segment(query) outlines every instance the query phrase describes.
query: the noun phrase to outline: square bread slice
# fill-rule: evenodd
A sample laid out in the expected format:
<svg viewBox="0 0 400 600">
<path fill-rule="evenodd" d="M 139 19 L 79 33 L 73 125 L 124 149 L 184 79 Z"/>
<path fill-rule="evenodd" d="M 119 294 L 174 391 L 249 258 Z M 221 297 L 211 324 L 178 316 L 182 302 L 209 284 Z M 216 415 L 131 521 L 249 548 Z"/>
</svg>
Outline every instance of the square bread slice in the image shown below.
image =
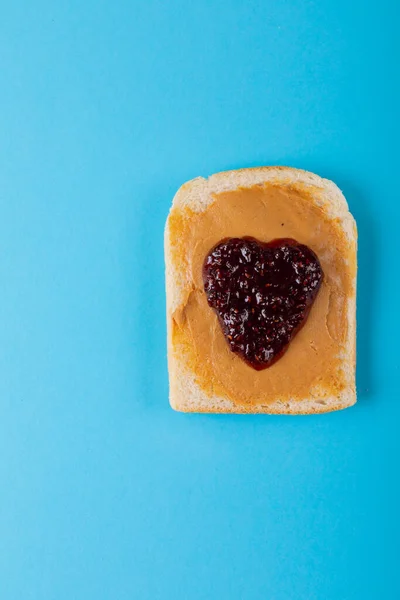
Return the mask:
<svg viewBox="0 0 400 600">
<path fill-rule="evenodd" d="M 335 184 L 312 173 L 288 167 L 262 167 L 217 173 L 207 179 L 199 177 L 184 184 L 175 195 L 165 230 L 168 354 L 171 406 L 176 410 L 186 412 L 219 413 L 315 414 L 343 409 L 356 403 L 355 376 L 355 362 L 357 246 L 357 228 L 344 196 Z M 216 314 L 208 304 L 203 285 L 203 262 L 209 251 L 223 238 L 251 236 L 265 242 L 278 238 L 295 238 L 299 243 L 308 245 L 318 256 L 324 272 L 324 280 L 305 325 L 290 343 L 287 351 L 275 364 L 261 371 L 254 370 L 229 348 Z"/>
</svg>

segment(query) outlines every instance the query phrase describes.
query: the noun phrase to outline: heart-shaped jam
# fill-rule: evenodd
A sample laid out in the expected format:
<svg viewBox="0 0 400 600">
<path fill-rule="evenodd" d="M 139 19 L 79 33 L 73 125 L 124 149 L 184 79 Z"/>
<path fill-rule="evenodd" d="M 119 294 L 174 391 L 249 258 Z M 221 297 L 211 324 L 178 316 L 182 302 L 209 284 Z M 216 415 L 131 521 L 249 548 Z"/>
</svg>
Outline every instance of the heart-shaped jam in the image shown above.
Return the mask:
<svg viewBox="0 0 400 600">
<path fill-rule="evenodd" d="M 309 248 L 291 239 L 278 239 L 268 243 L 263 243 L 253 238 L 234 238 L 223 240 L 212 249 L 205 259 L 203 270 L 204 286 L 209 305 L 217 312 L 222 329 L 232 351 L 238 354 L 248 364 L 256 370 L 261 370 L 270 366 L 282 356 L 293 338 L 304 324 L 323 280 L 323 272 L 316 254 Z"/>
</svg>

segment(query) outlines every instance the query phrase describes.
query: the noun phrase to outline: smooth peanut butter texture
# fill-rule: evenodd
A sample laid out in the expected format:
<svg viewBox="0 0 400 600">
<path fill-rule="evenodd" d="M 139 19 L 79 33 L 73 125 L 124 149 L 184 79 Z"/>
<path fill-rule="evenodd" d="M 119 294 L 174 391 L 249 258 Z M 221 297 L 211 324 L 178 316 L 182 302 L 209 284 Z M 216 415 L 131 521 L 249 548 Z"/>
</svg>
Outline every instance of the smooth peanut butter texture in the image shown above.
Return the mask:
<svg viewBox="0 0 400 600">
<path fill-rule="evenodd" d="M 266 404 L 270 401 L 308 398 L 314 394 L 321 398 L 328 397 L 341 391 L 346 386 L 346 378 L 342 372 L 340 354 L 347 339 L 347 321 L 348 299 L 354 297 L 355 263 L 355 247 L 349 242 L 337 221 L 328 218 L 322 209 L 309 200 L 310 189 L 297 186 L 280 186 L 269 183 L 216 194 L 213 202 L 203 213 L 197 213 L 188 208 L 171 213 L 169 223 L 171 235 L 179 241 L 175 249 L 188 272 L 190 288 L 184 302 L 173 312 L 171 328 L 172 342 L 179 357 L 194 374 L 198 385 L 208 394 L 226 397 L 239 404 Z M 264 242 L 279 238 L 293 238 L 309 247 L 317 254 L 324 272 L 324 280 L 305 325 L 291 342 L 287 351 L 274 365 L 262 371 L 254 370 L 229 348 L 214 310 L 209 307 L 203 285 L 202 271 L 204 259 L 213 246 L 225 238 L 250 236 Z"/>
</svg>

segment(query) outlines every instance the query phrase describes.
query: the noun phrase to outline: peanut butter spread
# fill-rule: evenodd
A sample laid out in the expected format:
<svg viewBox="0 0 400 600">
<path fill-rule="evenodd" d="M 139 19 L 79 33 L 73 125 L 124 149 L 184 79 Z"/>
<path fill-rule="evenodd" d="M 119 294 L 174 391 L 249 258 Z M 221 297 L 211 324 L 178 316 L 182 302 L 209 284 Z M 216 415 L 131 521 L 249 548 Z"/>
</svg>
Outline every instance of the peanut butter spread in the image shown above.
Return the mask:
<svg viewBox="0 0 400 600">
<path fill-rule="evenodd" d="M 173 346 L 179 349 L 180 358 L 194 374 L 197 384 L 209 395 L 219 395 L 241 404 L 265 404 L 279 397 L 282 401 L 308 398 L 314 393 L 323 398 L 336 394 L 343 389 L 346 379 L 342 371 L 341 352 L 347 339 L 347 320 L 348 300 L 355 296 L 355 248 L 349 243 L 338 222 L 327 217 L 324 210 L 309 200 L 309 188 L 274 185 L 270 183 L 216 194 L 212 203 L 204 212 L 196 213 L 188 208 L 171 213 L 169 224 L 171 231 L 180 241 L 176 249 L 187 268 L 190 282 L 185 300 L 172 315 L 172 333 Z M 278 238 L 292 238 L 308 246 L 317 254 L 324 272 L 324 281 L 305 325 L 293 340 L 284 356 L 269 368 L 257 372 L 230 350 L 214 310 L 209 307 L 203 286 L 202 269 L 205 257 L 212 247 L 224 238 L 250 236 L 265 242 Z"/>
</svg>

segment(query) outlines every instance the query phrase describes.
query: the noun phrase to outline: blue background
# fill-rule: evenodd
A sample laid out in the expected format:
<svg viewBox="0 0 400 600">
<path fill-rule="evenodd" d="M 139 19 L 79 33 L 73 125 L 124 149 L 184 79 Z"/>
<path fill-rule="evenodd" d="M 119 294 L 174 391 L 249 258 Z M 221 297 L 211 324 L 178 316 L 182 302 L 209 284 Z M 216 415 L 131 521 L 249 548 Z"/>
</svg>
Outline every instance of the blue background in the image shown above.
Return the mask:
<svg viewBox="0 0 400 600">
<path fill-rule="evenodd" d="M 243 600 L 390 600 L 399 598 L 399 404 L 398 299 L 399 137 L 398 16 L 394 1 L 332 0 L 118 1 L 71 0 L 26 2 L 15 0 L 2 7 L 0 25 L 0 592 L 1 600 Z M 164 316 L 163 228 L 173 194 L 185 180 L 221 170 L 266 164 L 283 164 L 309 169 L 336 181 L 347 197 L 359 224 L 358 380 L 359 404 L 350 410 L 325 416 L 297 417 L 180 415 L 169 409 Z"/>
</svg>

